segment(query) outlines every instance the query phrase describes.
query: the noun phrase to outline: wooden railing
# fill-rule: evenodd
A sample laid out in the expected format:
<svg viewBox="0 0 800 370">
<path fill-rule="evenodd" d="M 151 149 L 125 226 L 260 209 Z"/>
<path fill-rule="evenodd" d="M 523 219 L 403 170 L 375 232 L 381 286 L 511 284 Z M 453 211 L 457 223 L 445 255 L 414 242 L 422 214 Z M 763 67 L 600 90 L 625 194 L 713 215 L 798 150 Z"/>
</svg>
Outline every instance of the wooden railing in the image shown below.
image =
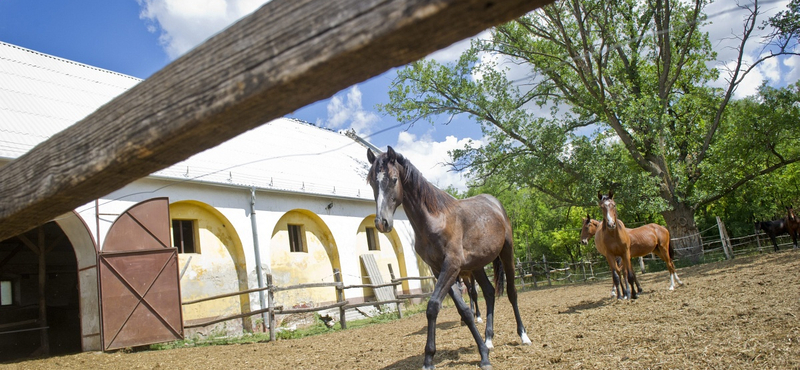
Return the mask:
<svg viewBox="0 0 800 370">
<path fill-rule="evenodd" d="M 220 299 L 263 291 L 267 291 L 268 299 L 266 308 L 233 315 L 226 316 L 191 324 L 184 324 L 184 328 L 193 328 L 204 327 L 231 320 L 260 315 L 266 312 L 271 342 L 276 339 L 276 315 L 282 315 L 325 311 L 339 308 L 339 319 L 342 330 L 347 328 L 346 310 L 367 306 L 380 306 L 388 304 L 395 304 L 399 317 L 403 318 L 401 304 L 410 299 L 429 297 L 431 293 L 405 294 L 398 293 L 397 288 L 403 281 L 418 280 L 432 280 L 434 277 L 407 277 L 395 279 L 392 275 L 391 283 L 379 284 L 364 284 L 344 285 L 341 281 L 341 274 L 338 269 L 334 269 L 335 282 L 301 284 L 282 287 L 273 285 L 272 275 L 267 274 L 267 286 L 243 291 L 222 294 L 186 301 L 180 303 L 184 306 Z M 274 293 L 292 290 L 298 290 L 331 287 L 336 289 L 337 302 L 329 305 L 289 309 L 275 305 Z M 368 288 L 375 289 L 389 286 L 393 287 L 394 300 L 368 301 L 357 303 L 351 303 L 345 299 L 345 291 L 349 289 L 362 288 Z"/>
<path fill-rule="evenodd" d="M 165 168 L 259 126 L 312 103 L 329 97 L 347 87 L 413 61 L 495 25 L 517 18 L 554 0 L 393 0 L 274 0 L 203 43 L 75 124 L 58 133 L 0 169 L 0 241 L 15 236 L 117 190 L 138 179 Z"/>
</svg>

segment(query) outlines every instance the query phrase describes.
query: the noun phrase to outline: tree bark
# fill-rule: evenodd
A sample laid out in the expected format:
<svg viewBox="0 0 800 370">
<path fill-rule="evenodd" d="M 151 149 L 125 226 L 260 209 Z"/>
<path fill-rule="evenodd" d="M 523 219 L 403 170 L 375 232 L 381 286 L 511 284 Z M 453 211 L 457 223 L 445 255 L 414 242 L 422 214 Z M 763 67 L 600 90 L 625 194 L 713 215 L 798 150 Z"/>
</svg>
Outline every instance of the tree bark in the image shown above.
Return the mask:
<svg viewBox="0 0 800 370">
<path fill-rule="evenodd" d="M 662 213 L 670 233 L 670 244 L 674 251 L 676 258 L 688 259 L 691 263 L 698 263 L 703 256 L 702 240 L 697 227 L 694 221 L 694 210 L 689 206 L 683 203 L 673 203 L 673 209 Z"/>
</svg>

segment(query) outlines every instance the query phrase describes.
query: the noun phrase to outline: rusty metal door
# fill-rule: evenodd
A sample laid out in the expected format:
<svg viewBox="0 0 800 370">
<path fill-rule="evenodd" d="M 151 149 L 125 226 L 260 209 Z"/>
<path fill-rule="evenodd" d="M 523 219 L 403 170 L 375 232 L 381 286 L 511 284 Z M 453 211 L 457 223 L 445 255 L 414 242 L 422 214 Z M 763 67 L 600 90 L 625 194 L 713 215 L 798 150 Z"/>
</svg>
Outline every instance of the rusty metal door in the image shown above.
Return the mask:
<svg viewBox="0 0 800 370">
<path fill-rule="evenodd" d="M 183 327 L 178 270 L 177 249 L 171 246 L 168 198 L 155 198 L 137 204 L 120 215 L 110 229 L 98 258 L 100 289 L 101 318 L 103 351 L 183 339 Z"/>
</svg>

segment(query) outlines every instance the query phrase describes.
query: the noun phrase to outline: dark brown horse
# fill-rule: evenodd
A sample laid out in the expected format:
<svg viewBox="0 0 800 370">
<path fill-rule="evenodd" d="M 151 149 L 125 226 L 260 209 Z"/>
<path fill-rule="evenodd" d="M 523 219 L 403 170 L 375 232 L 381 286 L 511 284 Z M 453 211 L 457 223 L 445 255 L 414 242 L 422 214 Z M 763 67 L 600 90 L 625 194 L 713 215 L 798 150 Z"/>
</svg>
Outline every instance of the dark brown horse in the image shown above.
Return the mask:
<svg viewBox="0 0 800 370">
<path fill-rule="evenodd" d="M 631 258 L 641 257 L 650 253 L 654 253 L 665 262 L 670 273 L 670 283 L 669 290 L 674 290 L 675 283 L 676 279 L 679 285 L 684 285 L 677 275 L 673 260 L 674 256 L 674 252 L 670 244 L 669 232 L 664 226 L 653 223 L 628 230 L 630 241 Z M 585 245 L 588 244 L 588 239 L 594 236 L 601 222 L 591 219 L 587 213 L 587 217 L 583 221 L 583 226 L 581 232 L 581 243 Z M 635 282 L 639 293 L 643 292 L 637 278 Z M 598 247 L 598 252 L 603 253 Z"/>
<path fill-rule="evenodd" d="M 637 292 L 633 287 L 636 281 L 636 277 L 631 264 L 630 237 L 627 230 L 622 221 L 617 219 L 616 205 L 613 199 L 613 190 L 607 196 L 598 192 L 599 206 L 603 215 L 603 220 L 597 230 L 595 236 L 595 240 L 596 248 L 606 257 L 608 265 L 612 272 L 617 274 L 619 278 L 614 278 L 614 283 L 618 291 L 617 297 L 628 299 L 634 299 L 638 298 Z M 626 276 L 629 286 L 625 287 L 620 281 L 622 276 Z M 621 263 L 617 264 L 617 258 L 621 258 Z M 625 292 L 619 292 L 620 289 Z"/>
<path fill-rule="evenodd" d="M 792 236 L 794 248 L 798 248 L 797 240 L 798 234 L 798 230 L 800 227 L 798 219 L 794 213 L 793 208 L 792 206 L 786 207 L 787 211 L 787 217 L 783 219 L 759 222 L 755 222 L 755 227 L 756 231 L 761 230 L 769 237 L 773 244 L 775 252 L 779 250 L 776 240 L 776 237 L 786 233 Z"/>
<path fill-rule="evenodd" d="M 513 237 L 510 220 L 501 204 L 496 198 L 484 194 L 462 200 L 458 200 L 429 183 L 409 161 L 389 147 L 387 152 L 376 156 L 370 149 L 366 154 L 371 165 L 367 180 L 372 187 L 377 206 L 375 224 L 377 229 L 382 232 L 392 231 L 394 211 L 402 204 L 415 235 L 414 247 L 416 252 L 431 268 L 437 280 L 426 310 L 428 324 L 423 369 L 434 369 L 433 358 L 436 351 L 435 341 L 436 321 L 446 294 L 451 296 L 462 319 L 467 325 L 478 347 L 481 359 L 480 365 L 481 369 L 492 369 L 487 353 L 492 346 L 494 299 L 495 291 L 483 268 L 492 262 L 497 270 L 495 281 L 498 293 L 502 293 L 502 285 L 499 280 L 505 275 L 509 300 L 512 305 L 517 325 L 517 331 L 523 344 L 531 344 L 524 328 L 517 303 L 517 295 L 514 284 L 514 263 Z M 470 271 L 482 289 L 487 307 L 485 341 L 480 336 L 472 314 L 462 299 L 456 281 L 462 271 Z"/>
</svg>

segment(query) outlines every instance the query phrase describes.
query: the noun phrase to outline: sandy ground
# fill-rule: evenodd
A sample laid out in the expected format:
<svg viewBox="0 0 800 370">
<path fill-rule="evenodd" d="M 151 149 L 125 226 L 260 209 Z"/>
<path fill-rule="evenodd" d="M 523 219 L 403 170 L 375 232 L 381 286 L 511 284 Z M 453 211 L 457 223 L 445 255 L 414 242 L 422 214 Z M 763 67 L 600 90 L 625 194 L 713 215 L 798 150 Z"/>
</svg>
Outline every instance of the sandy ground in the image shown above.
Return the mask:
<svg viewBox="0 0 800 370">
<path fill-rule="evenodd" d="M 619 301 L 609 297 L 610 281 L 528 291 L 520 294 L 520 306 L 532 345 L 522 346 L 516 334 L 512 311 L 506 297 L 500 297 L 496 310 L 495 348 L 489 355 L 495 369 L 780 369 L 800 369 L 800 251 L 781 252 L 680 269 L 678 273 L 685 285 L 668 292 L 667 272 L 652 273 L 639 276 L 645 292 L 635 301 Z M 126 353 L 88 353 L 0 364 L 0 369 L 268 369 L 418 369 L 422 367 L 426 328 L 425 314 L 417 314 L 393 322 L 306 338 L 265 343 Z M 455 307 L 444 308 L 438 320 L 436 366 L 440 369 L 476 369 L 479 362 L 477 348 L 466 327 L 461 327 Z"/>
</svg>

